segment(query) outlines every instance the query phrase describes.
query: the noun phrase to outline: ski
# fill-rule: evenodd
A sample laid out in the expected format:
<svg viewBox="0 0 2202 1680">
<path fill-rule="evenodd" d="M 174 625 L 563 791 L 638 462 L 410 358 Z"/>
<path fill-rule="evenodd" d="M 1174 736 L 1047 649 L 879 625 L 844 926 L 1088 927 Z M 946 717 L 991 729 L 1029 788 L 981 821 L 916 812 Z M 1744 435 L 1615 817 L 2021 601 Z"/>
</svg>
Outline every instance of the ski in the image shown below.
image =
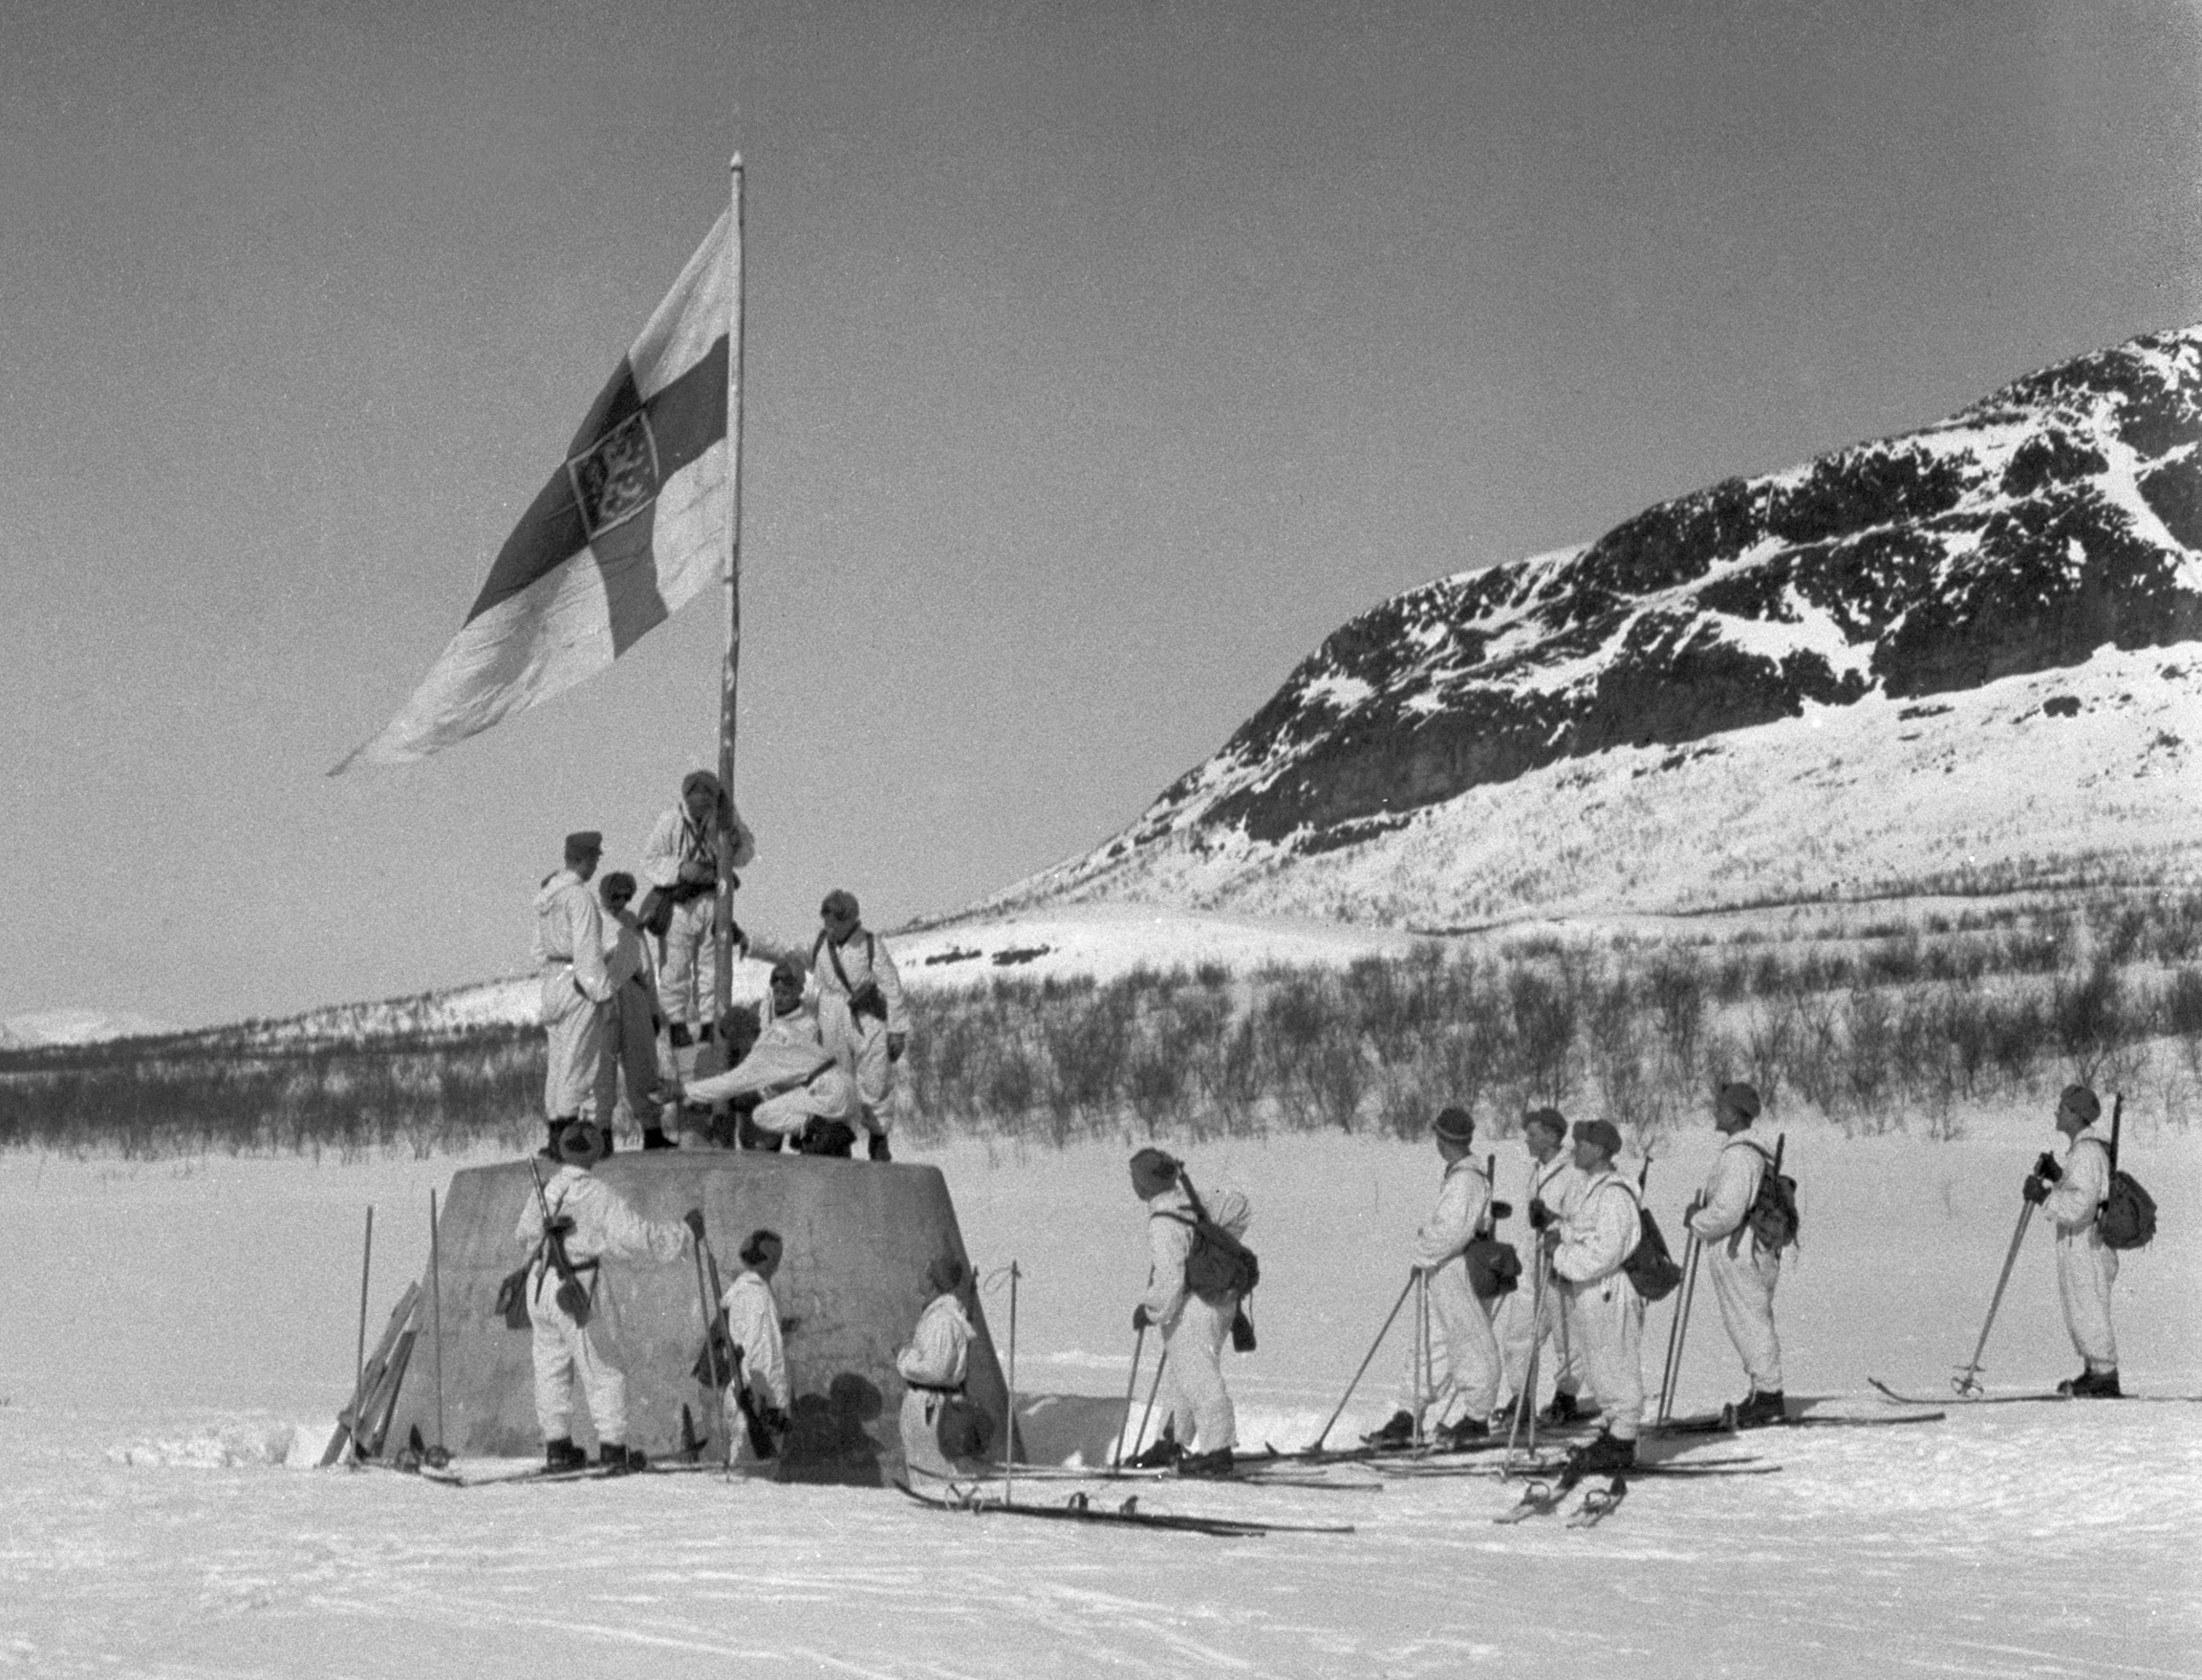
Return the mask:
<svg viewBox="0 0 2202 1680">
<path fill-rule="evenodd" d="M 1559 1510 L 1581 1478 L 1580 1474 L 1564 1470 L 1551 1480 L 1536 1480 L 1528 1483 L 1516 1505 L 1491 1518 L 1496 1525 L 1512 1525 L 1539 1517 L 1551 1515 Z"/>
<path fill-rule="evenodd" d="M 908 1497 L 934 1510 L 981 1516 L 1006 1515 L 1051 1520 L 1122 1525 L 1202 1534 L 1217 1538 L 1257 1538 L 1275 1533 L 1318 1534 L 1353 1534 L 1353 1525 L 1311 1525 L 1272 1523 L 1254 1520 L 1140 1511 L 1136 1494 L 1115 1507 L 1094 1505 L 1084 1493 L 1074 1494 L 1061 1505 L 1042 1505 L 984 1497 L 975 1491 L 935 1495 L 917 1490 L 899 1479 L 894 1485 Z"/>
<path fill-rule="evenodd" d="M 1085 1467 L 1058 1465 L 1021 1465 L 986 1472 L 985 1480 L 1082 1481 L 1200 1484 L 1204 1483 L 1297 1489 L 1310 1491 L 1380 1492 L 1382 1484 L 1372 1479 L 1342 1480 L 1310 1474 L 1275 1473 L 1266 1469 L 1267 1460 L 1254 1460 L 1236 1465 L 1228 1475 L 1182 1475 L 1175 1468 Z"/>
<path fill-rule="evenodd" d="M 1949 1405 L 1960 1407 L 1999 1404 L 2062 1403 L 2075 1400 L 2074 1396 L 2053 1390 L 2006 1393 L 1955 1394 L 1946 1401 L 1924 1399 L 1902 1393 L 1879 1379 L 1869 1377 L 1868 1381 L 1889 1403 L 1911 1406 L 1936 1406 Z M 2202 1395 L 2151 1395 L 2126 1394 L 2113 1397 L 2079 1397 L 2084 1399 L 2109 1399 L 2119 1401 L 2175 1404 L 2202 1404 Z"/>
<path fill-rule="evenodd" d="M 562 1471 L 537 1466 L 520 1471 L 471 1475 L 442 1469 L 421 1468 L 417 1474 L 423 1479 L 448 1486 L 469 1488 L 621 1479 L 630 1476 L 649 1476 L 704 1473 L 720 1470 L 719 1464 L 674 1462 L 649 1464 L 638 1468 L 618 1469 L 594 1464 Z"/>
<path fill-rule="evenodd" d="M 1698 1479 L 1731 1475 L 1758 1475 L 1775 1474 L 1782 1467 L 1764 1462 L 1750 1454 L 1687 1462 L 1674 1461 L 1640 1463 L 1620 1473 L 1631 1477 Z M 1410 1473 L 1410 1480 L 1465 1475 L 1505 1479 L 1523 1475 L 1536 1482 L 1565 1475 L 1566 1460 L 1553 1460 L 1515 1466 L 1511 1473 L 1499 1466 L 1438 1468 Z"/>
<path fill-rule="evenodd" d="M 1440 1445 L 1436 1443 L 1325 1448 L 1311 1447 L 1295 1451 L 1281 1450 L 1265 1442 L 1260 1454 L 1248 1454 L 1248 1462 L 1317 1464 L 1377 1464 L 1454 1458 L 1504 1450 L 1509 1443 L 1503 1431 L 1495 1431 L 1487 1439 L 1462 1446 Z M 1591 1433 L 1595 1430 L 1595 1419 L 1584 1423 L 1557 1426 L 1540 1425 L 1537 1433 L 1542 1439 Z"/>
<path fill-rule="evenodd" d="M 1732 1406 L 1718 1414 L 1673 1420 L 1652 1427 L 1649 1432 L 1654 1436 L 1724 1434 L 1739 1436 L 1759 1428 L 1772 1429 L 1891 1427 L 1936 1422 L 1946 1419 L 1948 1412 L 1939 1409 L 1911 1415 L 1896 1417 L 1824 1416 L 1806 1414 L 1785 1418 L 1782 1423 L 1738 1427 Z"/>
<path fill-rule="evenodd" d="M 1606 1488 L 1587 1490 L 1577 1509 L 1567 1519 L 1566 1527 L 1582 1529 L 1594 1527 L 1619 1508 L 1628 1492 L 1626 1475 L 1613 1475 Z"/>
</svg>

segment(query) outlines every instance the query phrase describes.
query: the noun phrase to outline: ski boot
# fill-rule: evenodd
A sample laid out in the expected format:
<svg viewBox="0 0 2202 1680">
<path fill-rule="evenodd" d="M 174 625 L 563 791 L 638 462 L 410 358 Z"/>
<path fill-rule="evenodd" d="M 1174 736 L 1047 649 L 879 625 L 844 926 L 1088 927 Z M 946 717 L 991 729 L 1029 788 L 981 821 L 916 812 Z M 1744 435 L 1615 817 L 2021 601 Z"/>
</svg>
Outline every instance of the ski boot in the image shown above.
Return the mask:
<svg viewBox="0 0 2202 1680">
<path fill-rule="evenodd" d="M 1577 1394 L 1558 1389 L 1540 1414 L 1540 1420 L 1548 1425 L 1563 1426 L 1576 1422 L 1593 1414 L 1593 1411 L 1582 1408 Z"/>
<path fill-rule="evenodd" d="M 873 1131 L 868 1136 L 867 1152 L 869 1160 L 881 1163 L 892 1162 L 892 1157 L 888 1135 L 883 1132 Z"/>
<path fill-rule="evenodd" d="M 1130 1467 L 1147 1470 L 1166 1470 L 1178 1465 L 1185 1455 L 1183 1450 L 1174 1438 L 1165 1434 L 1130 1461 Z"/>
<path fill-rule="evenodd" d="M 1200 1454 L 1184 1454 L 1177 1460 L 1177 1471 L 1181 1477 L 1224 1477 L 1231 1475 L 1234 1467 L 1233 1452 L 1226 1447 Z"/>
<path fill-rule="evenodd" d="M 2123 1398 L 2117 1370 L 2099 1371 L 2090 1367 L 2075 1377 L 2059 1383 L 2058 1393 L 2075 1398 Z"/>
<path fill-rule="evenodd" d="M 616 1443 L 600 1443 L 598 1464 L 610 1475 L 623 1475 L 643 1470 L 647 1465 L 647 1457 L 643 1452 Z"/>
<path fill-rule="evenodd" d="M 1407 1410 L 1397 1410 L 1378 1430 L 1364 1434 L 1361 1438 L 1365 1445 L 1378 1449 L 1403 1448 L 1412 1444 L 1414 1434 L 1414 1419 Z"/>
<path fill-rule="evenodd" d="M 1784 1393 L 1781 1390 L 1762 1391 L 1755 1389 L 1747 1400 L 1732 1409 L 1734 1428 L 1741 1430 L 1787 1424 Z"/>
<path fill-rule="evenodd" d="M 1632 1440 L 1622 1440 L 1604 1431 L 1594 1440 L 1569 1454 L 1566 1470 L 1574 1476 L 1620 1472 L 1634 1469 L 1636 1461 L 1636 1443 Z"/>
<path fill-rule="evenodd" d="M 646 1152 L 674 1149 L 678 1147 L 675 1141 L 667 1136 L 661 1127 L 653 1126 L 645 1129 L 642 1135 L 642 1150 Z"/>
<path fill-rule="evenodd" d="M 1455 1452 L 1484 1446 L 1490 1440 L 1490 1427 L 1484 1420 L 1471 1416 L 1464 1416 L 1439 1429 L 1438 1437 L 1443 1446 Z"/>
<path fill-rule="evenodd" d="M 553 1474 L 585 1469 L 588 1463 L 586 1453 L 573 1442 L 570 1436 L 563 1436 L 546 1442 L 546 1470 Z"/>
</svg>

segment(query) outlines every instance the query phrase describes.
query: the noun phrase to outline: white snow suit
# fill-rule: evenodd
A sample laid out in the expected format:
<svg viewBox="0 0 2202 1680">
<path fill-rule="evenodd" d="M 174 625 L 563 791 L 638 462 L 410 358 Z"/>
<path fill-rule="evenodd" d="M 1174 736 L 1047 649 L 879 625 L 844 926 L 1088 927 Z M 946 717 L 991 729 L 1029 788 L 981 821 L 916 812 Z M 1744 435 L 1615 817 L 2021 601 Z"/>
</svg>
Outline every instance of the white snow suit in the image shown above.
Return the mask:
<svg viewBox="0 0 2202 1680">
<path fill-rule="evenodd" d="M 893 1075 L 888 1035 L 909 1033 L 909 1014 L 901 981 L 887 946 L 869 931 L 859 930 L 838 948 L 822 933 L 811 950 L 811 971 L 817 988 L 820 1025 L 826 1046 L 833 1052 L 854 1083 L 864 1130 L 884 1134 L 893 1123 L 889 1103 Z M 874 983 L 887 1011 L 884 1023 L 873 1012 L 859 1018 L 851 1013 L 850 998 L 869 981 Z"/>
<path fill-rule="evenodd" d="M 662 1078 L 654 1018 L 658 1013 L 656 985 L 644 939 L 629 913 L 604 916 L 606 975 L 613 995 L 605 1015 L 594 1113 L 608 1126 L 622 1112 L 653 1129 L 659 1124 L 659 1090 Z"/>
<path fill-rule="evenodd" d="M 1187 1289 L 1184 1268 L 1193 1245 L 1192 1200 L 1181 1185 L 1171 1185 L 1149 1200 L 1150 1277 L 1141 1303 L 1163 1338 L 1169 1426 L 1176 1439 L 1188 1453 L 1207 1453 L 1235 1445 L 1235 1411 L 1221 1375 L 1221 1350 L 1240 1303 L 1235 1296 L 1210 1302 Z M 1251 1216 L 1244 1196 L 1226 1190 L 1206 1202 L 1213 1219 L 1236 1236 L 1241 1236 Z"/>
<path fill-rule="evenodd" d="M 1687 1222 L 1688 1230 L 1699 1239 L 1724 1328 L 1739 1356 L 1756 1392 L 1780 1392 L 1782 1388 L 1781 1353 L 1772 1303 L 1780 1272 L 1780 1252 L 1762 1248 L 1746 1218 L 1772 1158 L 1754 1142 L 1738 1133 L 1726 1141 L 1702 1190 L 1699 1209 Z"/>
<path fill-rule="evenodd" d="M 547 1033 L 546 1112 L 548 1118 L 596 1116 L 605 1006 L 613 994 L 605 966 L 602 920 L 597 901 L 575 872 L 567 868 L 548 877 L 535 897 L 534 957 L 542 967 L 541 1020 Z"/>
<path fill-rule="evenodd" d="M 1639 1203 L 1634 1186 L 1609 1168 L 1587 1180 L 1580 1204 L 1566 1221 L 1552 1264 L 1567 1302 L 1568 1320 L 1587 1388 L 1602 1408 L 1606 1428 L 1616 1439 L 1632 1440 L 1639 1435 L 1644 1398 L 1640 1353 L 1645 1302 L 1621 1267 L 1640 1238 Z"/>
<path fill-rule="evenodd" d="M 662 945 L 658 978 L 661 1007 L 668 1022 L 694 1031 L 713 1022 L 717 979 L 716 941 L 716 891 L 703 892 L 676 904 Z M 753 837 L 736 812 L 730 830 L 714 822 L 699 826 L 680 804 L 661 813 L 645 843 L 637 870 L 651 886 L 671 891 L 680 885 L 683 862 L 709 864 L 717 880 L 748 864 L 755 852 Z"/>
<path fill-rule="evenodd" d="M 767 1281 L 755 1272 L 745 1268 L 725 1289 L 721 1303 L 725 1315 L 729 1341 L 742 1354 L 743 1383 L 760 1409 L 769 1406 L 788 1413 L 791 1409 L 791 1396 L 778 1307 Z M 749 1441 L 746 1422 L 741 1414 L 735 1385 L 729 1381 L 723 1399 L 723 1424 L 732 1444 L 732 1463 L 739 1468 L 766 1462 L 758 1458 Z"/>
<path fill-rule="evenodd" d="M 799 1136 L 812 1116 L 840 1121 L 854 1129 L 859 1125 L 854 1083 L 826 1046 L 817 1018 L 809 1005 L 798 1005 L 792 1012 L 765 1021 L 757 1043 L 737 1067 L 692 1082 L 685 1088 L 686 1101 L 713 1104 L 745 1092 L 769 1092 L 751 1113 L 752 1123 L 762 1131 Z M 772 1005 L 768 995 L 760 1011 L 768 1015 Z"/>
<path fill-rule="evenodd" d="M 2108 1194 L 2110 1170 L 2105 1141 L 2084 1129 L 2070 1143 L 2062 1166 L 2062 1177 L 2051 1187 L 2042 1212 L 2054 1223 L 2059 1290 L 2068 1334 L 2091 1372 L 2115 1371 L 2118 1362 L 2111 1318 L 2111 1292 L 2119 1268 L 2118 1253 L 2105 1244 L 2096 1226 L 2097 1213 Z"/>
<path fill-rule="evenodd" d="M 898 1419 L 906 1468 L 913 1474 L 945 1477 L 968 1474 L 968 1464 L 961 1467 L 943 1453 L 939 1438 L 939 1417 L 951 1399 L 962 1393 L 968 1372 L 968 1354 L 973 1329 L 955 1292 L 939 1295 L 928 1303 L 914 1332 L 911 1345 L 896 1353 L 896 1369 L 907 1385 Z"/>
<path fill-rule="evenodd" d="M 1499 1346 L 1492 1327 L 1490 1304 L 1477 1300 L 1469 1282 L 1463 1253 L 1469 1242 L 1485 1231 L 1490 1216 L 1491 1188 L 1483 1169 L 1466 1155 L 1446 1166 L 1434 1213 L 1416 1233 L 1412 1263 L 1424 1272 L 1433 1325 L 1419 1363 L 1411 1335 L 1406 1385 L 1399 1408 L 1418 1414 L 1426 1403 L 1434 1420 L 1443 1415 L 1453 1395 L 1462 1400 L 1464 1417 L 1486 1423 L 1497 1406 L 1502 1372 Z"/>
<path fill-rule="evenodd" d="M 1536 1339 L 1547 1341 L 1556 1393 L 1578 1394 L 1582 1384 L 1582 1365 L 1565 1314 L 1566 1297 L 1553 1280 L 1547 1280 L 1540 1306 L 1531 1306 L 1535 1291 L 1533 1273 L 1515 1293 L 1521 1303 L 1513 1322 L 1518 1326 L 1515 1343 L 1508 1347 L 1508 1362 L 1518 1387 L 1525 1380 L 1529 1352 Z M 1529 1180 L 1530 1197 L 1542 1201 L 1562 1226 L 1579 1206 L 1587 1181 L 1564 1149 L 1544 1163 L 1533 1163 Z M 1533 1310 L 1537 1317 L 1532 1325 L 1528 1317 Z"/>
<path fill-rule="evenodd" d="M 610 1295 L 598 1286 L 603 1261 L 636 1260 L 664 1265 L 683 1258 L 691 1238 L 683 1223 L 663 1224 L 645 1218 L 594 1174 L 569 1163 L 550 1178 L 539 1198 L 531 1184 L 515 1228 L 516 1239 L 537 1250 L 529 1286 L 537 1417 L 546 1441 L 572 1437 L 572 1392 L 576 1376 L 599 1443 L 627 1444 L 626 1382 L 613 1356 L 613 1343 L 607 1324 Z M 565 1239 L 566 1252 L 588 1290 L 594 1308 L 586 1326 L 577 1324 L 556 1300 L 560 1280 L 543 1242 L 545 1204 L 552 1218 L 571 1217 L 574 1227 Z"/>
</svg>

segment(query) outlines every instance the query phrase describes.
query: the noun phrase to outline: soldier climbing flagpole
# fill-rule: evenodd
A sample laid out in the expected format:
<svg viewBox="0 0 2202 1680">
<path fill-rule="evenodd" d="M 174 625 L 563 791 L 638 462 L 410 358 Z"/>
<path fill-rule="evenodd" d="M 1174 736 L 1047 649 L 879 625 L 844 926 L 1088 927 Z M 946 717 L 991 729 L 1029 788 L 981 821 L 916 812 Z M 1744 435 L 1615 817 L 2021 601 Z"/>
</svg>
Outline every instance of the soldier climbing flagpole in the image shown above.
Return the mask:
<svg viewBox="0 0 2202 1680">
<path fill-rule="evenodd" d="M 729 477 L 728 524 L 725 558 L 726 638 L 721 688 L 718 737 L 718 778 L 730 806 L 733 800 L 736 741 L 736 700 L 741 634 L 740 590 L 741 551 L 742 396 L 745 309 L 744 291 L 745 201 L 743 158 L 738 152 L 730 161 L 731 220 L 727 251 L 732 318 L 728 325 L 726 412 L 727 469 Z M 722 867 L 716 889 L 714 1024 L 730 1007 L 734 918 L 732 872 Z"/>
</svg>

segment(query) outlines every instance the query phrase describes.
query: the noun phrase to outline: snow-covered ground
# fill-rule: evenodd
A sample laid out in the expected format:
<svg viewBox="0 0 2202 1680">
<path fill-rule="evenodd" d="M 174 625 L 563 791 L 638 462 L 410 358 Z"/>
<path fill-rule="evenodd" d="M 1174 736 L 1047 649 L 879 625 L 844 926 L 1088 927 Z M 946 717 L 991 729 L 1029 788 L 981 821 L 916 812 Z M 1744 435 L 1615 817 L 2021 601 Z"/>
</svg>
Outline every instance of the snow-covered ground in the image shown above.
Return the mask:
<svg viewBox="0 0 2202 1680">
<path fill-rule="evenodd" d="M 1231 1540 L 927 1514 L 891 1492 L 723 1483 L 705 1476 L 453 1492 L 392 1474 L 313 1471 L 352 1370 L 363 1208 L 377 1205 L 376 1324 L 425 1259 L 427 1196 L 462 1161 L 212 1158 L 155 1164 L 0 1155 L 0 1215 L 16 1259 L 0 1327 L 0 1669 L 39 1674 L 503 1676 L 744 1673 L 941 1676 L 1122 1673 L 1633 1675 L 2202 1675 L 2202 1405 L 2013 1406 L 1956 1411 L 1940 1426 L 1750 1437 L 1783 1472 L 1755 1480 L 1641 1484 L 1598 1530 L 1489 1523 L 1513 1496 L 1487 1480 L 1392 1481 L 1369 1494 L 1177 1485 L 1144 1490 L 1150 1507 L 1358 1524 L 1355 1535 Z M 1792 1132 L 1806 1245 L 1780 1293 L 1791 1396 L 1870 1414 L 1869 1372 L 1933 1393 L 1973 1346 L 2044 1118 L 1983 1116 L 1966 1143 Z M 1404 1277 L 1404 1246 L 1436 1181 L 1429 1149 L 1332 1135 L 1243 1143 L 1192 1152 L 1197 1182 L 1247 1190 L 1265 1278 L 1254 1304 L 1262 1349 L 1230 1365 L 1244 1443 L 1305 1444 L 1335 1403 Z M 1021 1263 L 1017 1371 L 1036 1446 L 1098 1450 L 1125 1388 L 1129 1305 L 1142 1278 L 1141 1223 L 1116 1146 L 1051 1152 L 965 1142 L 941 1152 L 1000 1346 L 1009 1327 L 1000 1268 Z M 2164 1234 L 2120 1279 L 2117 1307 L 2127 1387 L 2150 1393 L 2202 1393 L 2200 1139 L 2151 1131 L 2142 1115 L 2126 1155 L 2165 1207 Z M 1986 1359 L 1994 1384 L 2045 1385 L 2076 1366 L 2059 1324 L 2047 1244 L 2035 1233 L 2022 1255 Z M 1740 1391 L 1739 1376 L 1703 1290 L 1679 1401 L 1699 1410 Z M 1712 1153 L 1708 1130 L 1654 1168 L 1652 1203 L 1670 1222 Z M 1382 1418 L 1403 1359 L 1383 1351 L 1338 1433 Z M 1520 1199 L 1520 1146 L 1500 1145 L 1500 1190 Z M 1652 1315 L 1646 1359 L 1655 1376 L 1669 1319 Z"/>
</svg>

